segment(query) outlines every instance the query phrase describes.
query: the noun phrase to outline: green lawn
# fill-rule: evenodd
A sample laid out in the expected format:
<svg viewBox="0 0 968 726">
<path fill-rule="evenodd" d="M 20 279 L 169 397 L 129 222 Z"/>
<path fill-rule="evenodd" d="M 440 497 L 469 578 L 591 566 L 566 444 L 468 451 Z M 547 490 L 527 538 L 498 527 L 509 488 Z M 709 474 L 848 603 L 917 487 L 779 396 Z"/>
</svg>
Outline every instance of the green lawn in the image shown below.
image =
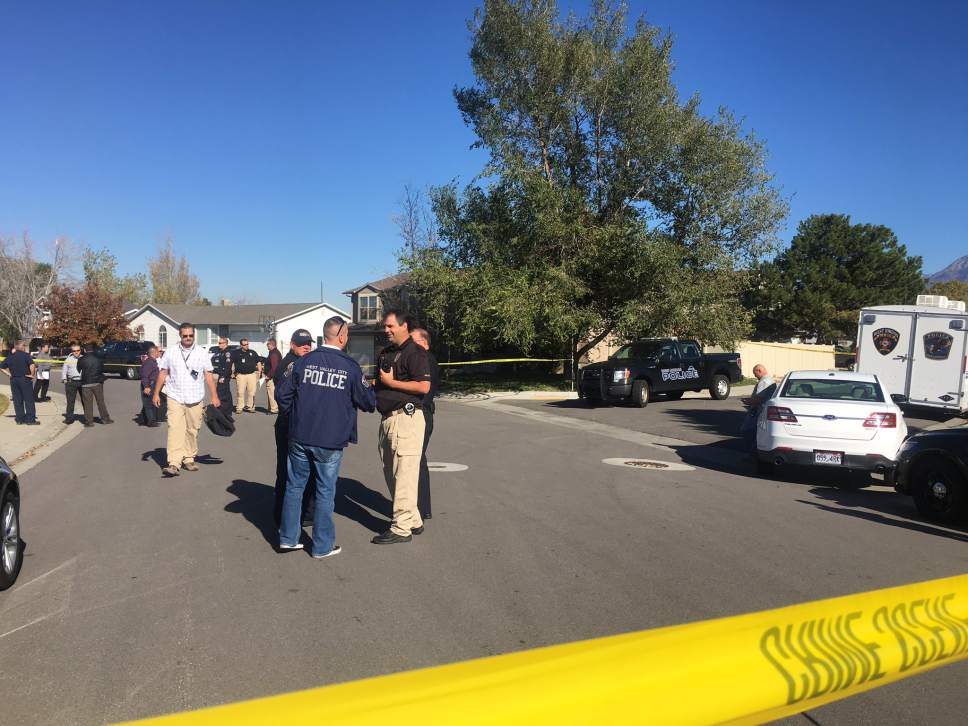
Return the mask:
<svg viewBox="0 0 968 726">
<path fill-rule="evenodd" d="M 464 374 L 450 372 L 445 369 L 441 383 L 441 393 L 473 394 L 494 391 L 520 391 L 529 390 L 552 391 L 571 391 L 571 383 L 564 376 L 548 373 L 504 372 Z"/>
</svg>

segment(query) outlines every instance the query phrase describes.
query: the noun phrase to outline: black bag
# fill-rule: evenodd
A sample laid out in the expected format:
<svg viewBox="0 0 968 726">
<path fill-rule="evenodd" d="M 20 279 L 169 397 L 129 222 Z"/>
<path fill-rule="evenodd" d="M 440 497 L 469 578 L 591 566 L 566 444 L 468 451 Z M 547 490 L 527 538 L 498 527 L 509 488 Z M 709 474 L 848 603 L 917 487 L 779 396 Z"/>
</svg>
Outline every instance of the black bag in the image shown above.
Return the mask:
<svg viewBox="0 0 968 726">
<path fill-rule="evenodd" d="M 234 434 L 235 430 L 235 425 L 233 419 L 225 414 L 221 409 L 209 404 L 205 410 L 204 416 L 207 427 L 216 435 L 228 437 Z"/>
</svg>

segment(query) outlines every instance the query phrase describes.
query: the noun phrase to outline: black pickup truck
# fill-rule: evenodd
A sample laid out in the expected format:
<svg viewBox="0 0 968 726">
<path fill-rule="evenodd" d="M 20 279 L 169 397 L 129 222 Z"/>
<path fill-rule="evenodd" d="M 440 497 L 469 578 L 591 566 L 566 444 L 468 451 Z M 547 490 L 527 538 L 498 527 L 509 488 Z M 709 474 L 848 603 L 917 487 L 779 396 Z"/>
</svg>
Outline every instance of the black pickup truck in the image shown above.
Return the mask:
<svg viewBox="0 0 968 726">
<path fill-rule="evenodd" d="M 666 338 L 639 340 L 623 346 L 606 361 L 589 365 L 581 369 L 579 377 L 579 397 L 608 403 L 629 401 L 640 407 L 645 407 L 656 393 L 677 400 L 687 391 L 700 391 L 707 388 L 712 398 L 722 400 L 729 396 L 731 385 L 742 380 L 740 355 L 735 353 L 705 354 L 697 341 Z"/>
<path fill-rule="evenodd" d="M 108 342 L 97 351 L 97 355 L 103 360 L 105 373 L 116 373 L 129 380 L 134 380 L 140 377 L 140 366 L 146 356 L 148 349 L 155 344 L 150 341 L 122 341 L 120 342 Z"/>
</svg>

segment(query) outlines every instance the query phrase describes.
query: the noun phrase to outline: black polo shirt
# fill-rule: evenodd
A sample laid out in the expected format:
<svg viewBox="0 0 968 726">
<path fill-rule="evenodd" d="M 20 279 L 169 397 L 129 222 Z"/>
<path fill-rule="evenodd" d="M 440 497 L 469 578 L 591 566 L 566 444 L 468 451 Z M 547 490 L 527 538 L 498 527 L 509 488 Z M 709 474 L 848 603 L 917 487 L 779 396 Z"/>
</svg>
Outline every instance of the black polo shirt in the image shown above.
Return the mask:
<svg viewBox="0 0 968 726">
<path fill-rule="evenodd" d="M 247 351 L 240 348 L 234 351 L 232 355 L 232 361 L 235 367 L 236 374 L 247 374 L 254 373 L 261 358 L 257 352 L 251 349 Z"/>
<path fill-rule="evenodd" d="M 2 361 L 0 361 L 0 367 L 8 370 L 12 378 L 21 378 L 30 375 L 30 368 L 33 362 L 29 355 L 22 351 L 15 351 L 10 354 Z"/>
<path fill-rule="evenodd" d="M 427 355 L 431 374 L 431 387 L 429 393 L 424 397 L 423 406 L 426 413 L 434 414 L 435 410 L 434 399 L 438 394 L 440 382 L 440 371 L 437 360 L 433 353 L 427 351 Z"/>
<path fill-rule="evenodd" d="M 397 381 L 431 381 L 431 369 L 427 351 L 416 344 L 409 338 L 399 347 L 392 345 L 381 351 L 377 367 L 381 370 L 391 367 Z M 388 388 L 381 383 L 377 372 L 377 383 L 376 387 L 377 407 L 381 414 L 386 415 L 408 403 L 412 403 L 420 409 L 423 405 L 424 395 L 412 394 Z"/>
</svg>

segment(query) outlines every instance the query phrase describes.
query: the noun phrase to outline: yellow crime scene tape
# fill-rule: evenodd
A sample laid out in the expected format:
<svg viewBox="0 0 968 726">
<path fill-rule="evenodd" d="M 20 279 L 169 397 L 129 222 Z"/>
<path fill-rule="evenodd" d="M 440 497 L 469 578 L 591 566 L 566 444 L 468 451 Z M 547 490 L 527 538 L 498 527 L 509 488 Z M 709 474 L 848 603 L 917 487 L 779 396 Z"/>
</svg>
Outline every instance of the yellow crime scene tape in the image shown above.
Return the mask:
<svg viewBox="0 0 968 726">
<path fill-rule="evenodd" d="M 369 679 L 141 721 L 136 723 L 178 726 L 221 724 L 236 726 L 288 722 L 376 725 L 400 720 L 433 724 L 580 723 L 754 724 L 792 715 L 960 660 L 968 656 L 968 575 L 954 577 L 791 606 L 762 612 L 566 644 Z"/>
</svg>

